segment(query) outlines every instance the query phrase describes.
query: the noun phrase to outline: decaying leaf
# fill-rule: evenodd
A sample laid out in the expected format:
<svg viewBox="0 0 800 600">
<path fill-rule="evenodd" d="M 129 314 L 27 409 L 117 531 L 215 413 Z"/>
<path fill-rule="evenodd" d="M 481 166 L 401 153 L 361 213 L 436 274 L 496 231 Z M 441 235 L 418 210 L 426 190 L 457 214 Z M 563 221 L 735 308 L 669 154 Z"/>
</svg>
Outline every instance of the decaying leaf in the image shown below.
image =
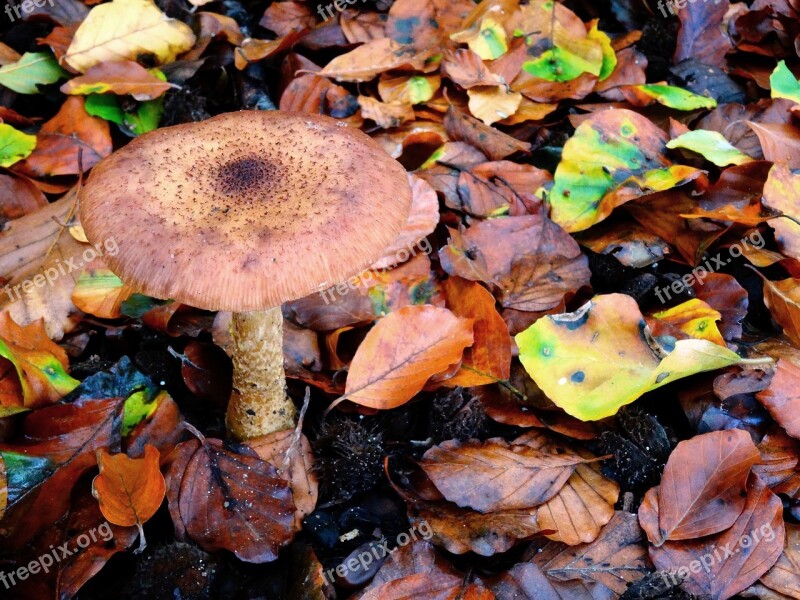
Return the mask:
<svg viewBox="0 0 800 600">
<path fill-rule="evenodd" d="M 189 538 L 208 551 L 228 549 L 243 561 L 255 563 L 267 562 L 276 559 L 278 550 L 292 539 L 295 531 L 295 508 L 289 484 L 279 476 L 274 466 L 258 457 L 251 449 L 241 448 L 242 452 L 227 450 L 219 440 L 190 440 L 179 444 L 170 459 L 171 464 L 166 474 L 169 509 L 179 539 Z"/>
<path fill-rule="evenodd" d="M 746 496 L 743 492 L 751 467 L 758 462 L 760 456 L 749 434 L 742 430 L 734 429 L 703 434 L 679 443 L 668 460 L 659 486 L 647 492 L 639 512 L 639 519 L 651 543 L 658 547 L 670 540 L 689 540 L 714 534 L 728 529 L 739 517 L 745 505 Z"/>
<path fill-rule="evenodd" d="M 672 348 L 665 348 L 651 336 L 635 302 L 629 295 L 613 294 L 598 296 L 573 313 L 546 316 L 516 336 L 521 361 L 530 375 L 549 398 L 571 415 L 586 420 L 596 420 L 615 414 L 619 408 L 634 401 L 645 393 L 683 377 L 736 364 L 741 361 L 737 354 L 720 345 L 701 339 L 677 340 Z"/>
</svg>

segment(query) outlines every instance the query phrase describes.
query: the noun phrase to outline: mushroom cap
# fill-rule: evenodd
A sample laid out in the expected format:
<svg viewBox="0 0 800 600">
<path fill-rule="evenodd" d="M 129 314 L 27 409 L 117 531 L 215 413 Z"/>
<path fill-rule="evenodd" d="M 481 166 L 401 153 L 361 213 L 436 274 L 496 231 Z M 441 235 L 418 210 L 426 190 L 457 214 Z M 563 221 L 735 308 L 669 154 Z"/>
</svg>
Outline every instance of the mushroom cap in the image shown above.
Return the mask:
<svg viewBox="0 0 800 600">
<path fill-rule="evenodd" d="M 159 129 L 139 137 L 95 166 L 80 194 L 81 221 L 89 242 L 119 246 L 116 254 L 103 256 L 108 265 L 124 282 L 153 297 L 174 299 L 198 308 L 242 312 L 266 309 L 345 281 L 373 263 L 395 239 L 409 214 L 412 194 L 405 170 L 365 133 L 328 117 L 275 111 L 244 111 L 220 115 L 204 121 Z"/>
</svg>

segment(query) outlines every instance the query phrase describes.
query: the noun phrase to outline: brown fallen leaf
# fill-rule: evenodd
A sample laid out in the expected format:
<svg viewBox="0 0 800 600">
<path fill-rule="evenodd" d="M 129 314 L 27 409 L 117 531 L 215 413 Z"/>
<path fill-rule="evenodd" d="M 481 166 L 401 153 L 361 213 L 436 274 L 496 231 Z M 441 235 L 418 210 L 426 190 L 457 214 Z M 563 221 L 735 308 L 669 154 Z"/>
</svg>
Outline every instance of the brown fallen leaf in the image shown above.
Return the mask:
<svg viewBox="0 0 800 600">
<path fill-rule="evenodd" d="M 549 579 L 538 565 L 532 562 L 517 563 L 507 571 L 493 578 L 483 580 L 484 585 L 494 592 L 496 598 L 512 598 L 516 600 L 594 600 L 618 597 L 598 583 L 575 580 L 558 581 Z"/>
<path fill-rule="evenodd" d="M 259 22 L 259 25 L 274 32 L 279 36 L 283 36 L 293 31 L 314 27 L 318 19 L 312 13 L 310 6 L 302 2 L 290 1 L 274 2 L 267 8 Z"/>
<path fill-rule="evenodd" d="M 32 577 L 17 581 L 6 597 L 15 599 L 52 598 L 72 598 L 92 578 L 98 573 L 115 554 L 123 552 L 133 545 L 139 532 L 135 527 L 122 527 L 108 523 L 102 514 L 97 503 L 91 496 L 90 486 L 84 485 L 73 495 L 71 504 L 59 520 L 47 529 L 14 557 L 19 565 L 29 565 L 33 560 L 46 567 L 46 556 L 53 555 L 58 558 L 46 569 L 42 568 Z M 71 551 L 68 555 L 58 551 L 61 547 Z"/>
<path fill-rule="evenodd" d="M 128 527 L 137 526 L 140 538 L 139 553 L 146 548 L 143 526 L 157 511 L 165 497 L 166 485 L 159 466 L 160 453 L 154 446 L 145 445 L 143 458 L 130 458 L 124 452 L 112 455 L 102 449 L 97 450 L 99 473 L 94 479 L 92 485 L 92 495 L 97 498 L 102 515 L 112 524 Z"/>
<path fill-rule="evenodd" d="M 800 344 L 800 280 L 792 278 L 779 281 L 772 281 L 762 277 L 764 281 L 763 291 L 764 295 L 764 301 L 772 316 L 783 328 L 785 335 L 791 339 L 795 344 Z"/>
<path fill-rule="evenodd" d="M 361 108 L 362 117 L 374 121 L 380 128 L 389 129 L 397 127 L 409 121 L 413 121 L 415 118 L 414 112 L 410 104 L 399 103 L 384 103 L 374 98 L 361 95 L 358 98 L 358 102 Z"/>
<path fill-rule="evenodd" d="M 249 440 L 246 444 L 255 451 L 261 459 L 271 464 L 276 468 L 278 475 L 289 483 L 296 508 L 295 527 L 299 530 L 302 526 L 302 520 L 314 511 L 318 498 L 318 480 L 314 468 L 314 456 L 308 439 L 301 434 L 295 445 L 295 429 L 275 432 L 263 437 Z"/>
<path fill-rule="evenodd" d="M 570 587 L 554 583 L 578 581 L 587 585 L 600 585 L 597 597 L 614 597 L 623 594 L 630 583 L 642 577 L 649 569 L 645 544 L 645 538 L 634 514 L 621 511 L 617 511 L 609 523 L 603 527 L 598 538 L 594 542 L 577 546 L 567 546 L 558 542 L 550 542 L 533 555 L 532 562 L 536 564 L 558 590 L 569 590 Z M 573 598 L 568 593 L 561 598 Z M 609 590 L 615 596 L 609 596 Z"/>
<path fill-rule="evenodd" d="M 27 177 L 22 177 L 11 174 L 0 174 L 0 220 L 4 221 L 16 219 L 33 212 L 48 204 L 47 199 Z"/>
<path fill-rule="evenodd" d="M 784 163 L 792 169 L 800 168 L 800 130 L 791 124 L 763 122 L 759 123 L 751 121 L 745 122 L 757 135 L 765 159 L 774 163 Z"/>
<path fill-rule="evenodd" d="M 483 123 L 452 105 L 445 116 L 444 123 L 445 130 L 452 141 L 464 141 L 472 145 L 481 151 L 492 160 L 499 160 L 518 152 L 528 152 L 531 147 L 529 143 L 520 141 L 490 126 Z"/>
<path fill-rule="evenodd" d="M 775 592 L 793 598 L 800 598 L 800 525 L 785 523 L 785 529 L 786 535 L 784 549 L 777 561 L 768 572 L 761 577 L 760 582 Z"/>
<path fill-rule="evenodd" d="M 772 168 L 763 189 L 763 202 L 764 206 L 786 217 L 780 217 L 769 221 L 770 226 L 775 230 L 775 237 L 781 251 L 787 256 L 794 258 L 800 258 L 800 203 L 800 175 L 794 175 L 786 162 L 778 162 Z"/>
<path fill-rule="evenodd" d="M 2 519 L 5 513 L 8 502 L 8 488 L 7 469 L 4 460 L 0 454 L 0 519 Z"/>
<path fill-rule="evenodd" d="M 19 444 L 0 444 L 0 450 L 21 453 L 50 461 L 51 475 L 28 488 L 23 493 L 10 500 L 4 521 L 6 533 L 3 544 L 5 550 L 13 551 L 22 547 L 31 539 L 49 527 L 62 516 L 70 504 L 70 491 L 81 475 L 97 465 L 95 453 L 98 449 L 108 448 L 119 435 L 119 428 L 124 402 L 121 398 L 78 400 L 71 403 L 53 405 L 36 411 L 26 416 L 21 428 Z"/>
<path fill-rule="evenodd" d="M 746 499 L 743 493 L 751 467 L 759 461 L 760 456 L 749 434 L 739 429 L 709 432 L 680 442 L 669 457 L 659 486 L 649 489 L 639 510 L 640 523 L 652 545 L 659 547 L 669 540 L 688 540 L 717 533 L 730 528 L 742 512 Z"/>
<path fill-rule="evenodd" d="M 392 312 L 378 322 L 359 346 L 351 364 L 346 383 L 345 398 L 357 404 L 371 408 L 388 409 L 402 405 L 419 392 L 430 377 L 447 369 L 461 360 L 464 349 L 473 344 L 472 320 L 457 317 L 449 310 L 428 305 L 411 305 Z"/>
<path fill-rule="evenodd" d="M 579 464 L 573 473 L 556 495 L 538 508 L 537 514 L 539 523 L 543 530 L 555 530 L 556 533 L 547 535 L 548 539 L 562 542 L 568 545 L 577 545 L 581 543 L 591 543 L 598 537 L 603 527 L 610 521 L 614 514 L 614 506 L 619 496 L 619 485 L 601 475 L 599 463 Z"/>
<path fill-rule="evenodd" d="M 796 439 L 800 439 L 800 365 L 786 357 L 780 357 L 777 362 L 774 369 L 774 374 L 768 388 L 757 393 L 756 397 L 780 426 L 784 428 L 788 434 Z"/>
<path fill-rule="evenodd" d="M 71 191 L 64 197 L 33 213 L 9 223 L 0 239 L 0 275 L 9 281 L 5 293 L 0 294 L 0 310 L 7 310 L 17 323 L 24 324 L 43 317 L 48 335 L 56 340 L 75 325 L 69 315 L 76 311 L 71 299 L 71 294 L 78 276 L 76 269 L 70 267 L 88 247 L 74 239 L 58 224 L 69 218 L 75 199 Z M 33 281 L 36 274 L 59 273 L 52 286 L 29 286 L 27 293 L 21 286 L 26 280 Z M 24 292 L 17 297 L 17 290 Z"/>
<path fill-rule="evenodd" d="M 103 62 L 87 70 L 83 75 L 73 78 L 61 86 L 61 92 L 68 95 L 86 95 L 92 93 L 111 93 L 119 95 L 131 95 L 138 101 L 151 100 L 161 96 L 168 90 L 177 86 L 161 80 L 134 61 L 121 61 L 117 62 Z"/>
<path fill-rule="evenodd" d="M 454 440 L 444 442 L 427 450 L 419 463 L 433 483 L 446 499 L 461 507 L 468 507 L 483 513 L 527 509 L 543 504 L 556 495 L 575 470 L 575 466 L 587 461 L 580 456 L 570 453 L 557 454 L 539 450 L 527 445 L 510 444 L 501 438 L 494 438 L 483 442 L 476 441 L 462 442 Z"/>
<path fill-rule="evenodd" d="M 460 508 L 449 502 L 433 502 L 415 501 L 414 506 L 414 513 L 411 517 L 411 522 L 420 528 L 425 523 L 433 533 L 430 542 L 455 554 L 463 554 L 471 551 L 481 556 L 489 556 L 509 550 L 520 540 L 525 540 L 540 533 L 541 529 L 538 524 L 535 510 L 506 510 L 484 514 L 467 509 Z"/>
<path fill-rule="evenodd" d="M 333 59 L 317 74 L 321 76 L 329 77 L 339 81 L 356 82 L 369 81 L 385 71 L 407 67 L 415 69 L 422 69 L 426 59 L 433 53 L 428 50 L 419 50 L 413 45 L 399 43 L 388 37 L 372 40 Z"/>
<path fill-rule="evenodd" d="M 800 441 L 788 436 L 782 429 L 777 428 L 767 434 L 758 445 L 758 449 L 761 455 L 761 460 L 753 467 L 753 471 L 769 488 L 775 488 L 788 481 L 795 475 L 800 459 Z"/>
<path fill-rule="evenodd" d="M 382 600 L 389 598 L 396 600 L 411 600 L 417 598 L 425 598 L 433 600 L 494 600 L 495 596 L 490 591 L 479 585 L 466 583 L 462 580 L 454 581 L 440 578 L 429 574 L 422 573 L 410 575 L 401 579 L 394 580 L 372 589 L 358 598 L 362 600 Z"/>
<path fill-rule="evenodd" d="M 575 291 L 589 282 L 589 271 L 586 257 L 582 256 L 579 245 L 562 229 L 543 214 L 501 218 L 483 221 L 472 226 L 462 234 L 452 231 L 450 244 L 439 252 L 442 266 L 448 273 L 472 280 L 484 281 L 497 287 L 500 302 L 506 307 L 527 311 L 545 311 L 558 305 L 566 294 Z"/>
<path fill-rule="evenodd" d="M 219 439 L 194 439 L 178 445 L 170 457 L 171 461 L 166 474 L 169 508 L 178 539 L 182 541 L 189 538 L 209 552 L 224 549 L 230 550 L 242 561 L 254 563 L 268 562 L 276 559 L 280 548 L 290 542 L 295 532 L 295 507 L 288 483 L 279 476 L 275 467 L 259 458 L 250 448 L 238 447 L 243 452 L 235 452 L 225 448 Z"/>
<path fill-rule="evenodd" d="M 756 475 L 751 475 L 748 481 L 744 507 L 731 526 L 717 535 L 700 539 L 687 539 L 667 542 L 659 547 L 650 546 L 650 557 L 658 569 L 669 572 L 663 577 L 673 583 L 684 577 L 681 587 L 690 593 L 716 600 L 724 600 L 735 595 L 756 581 L 774 565 L 783 551 L 785 535 L 781 500 L 767 488 Z"/>
<path fill-rule="evenodd" d="M 106 263 L 101 257 L 97 257 L 83 267 L 77 280 L 71 296 L 72 301 L 75 307 L 88 314 L 102 318 L 116 319 L 121 316 L 122 305 L 136 290 L 125 284 L 107 267 Z"/>
<path fill-rule="evenodd" d="M 37 143 L 33 153 L 24 160 L 14 165 L 14 170 L 33 177 L 65 175 L 74 175 L 79 173 L 79 155 L 83 172 L 87 171 L 103 158 L 112 153 L 112 145 L 109 123 L 103 119 L 91 116 L 84 110 L 84 98 L 77 96 L 68 97 L 57 114 L 43 125 L 37 134 Z"/>
</svg>

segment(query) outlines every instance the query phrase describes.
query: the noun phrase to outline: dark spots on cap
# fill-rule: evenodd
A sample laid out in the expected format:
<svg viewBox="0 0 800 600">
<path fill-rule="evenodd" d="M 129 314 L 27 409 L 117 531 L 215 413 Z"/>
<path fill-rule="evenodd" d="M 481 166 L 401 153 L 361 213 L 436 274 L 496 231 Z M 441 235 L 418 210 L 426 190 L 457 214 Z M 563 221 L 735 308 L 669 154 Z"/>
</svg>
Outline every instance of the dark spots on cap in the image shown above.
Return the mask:
<svg viewBox="0 0 800 600">
<path fill-rule="evenodd" d="M 253 155 L 235 159 L 220 166 L 216 177 L 218 190 L 225 195 L 236 195 L 256 190 L 262 187 L 265 181 L 273 177 L 276 173 L 276 166 L 263 158 Z"/>
<path fill-rule="evenodd" d="M 582 383 L 585 379 L 585 374 L 584 372 L 579 370 L 573 373 L 570 378 L 573 383 L 577 383 L 578 384 Z"/>
</svg>

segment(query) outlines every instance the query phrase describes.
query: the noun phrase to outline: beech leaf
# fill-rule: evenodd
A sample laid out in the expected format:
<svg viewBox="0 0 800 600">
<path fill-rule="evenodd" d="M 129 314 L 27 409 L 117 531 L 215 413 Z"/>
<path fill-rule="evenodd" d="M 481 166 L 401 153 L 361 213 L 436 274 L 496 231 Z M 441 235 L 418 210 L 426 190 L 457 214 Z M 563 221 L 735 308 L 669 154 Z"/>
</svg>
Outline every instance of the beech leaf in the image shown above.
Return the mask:
<svg viewBox="0 0 800 600">
<path fill-rule="evenodd" d="M 473 344 L 472 320 L 458 317 L 448 310 L 428 305 L 413 305 L 398 309 L 380 320 L 360 344 L 351 364 L 346 381 L 345 396 L 347 400 L 369 408 L 390 409 L 404 404 L 420 391 L 431 376 L 444 371 L 461 360 L 464 349 Z"/>
<path fill-rule="evenodd" d="M 159 466 L 160 453 L 153 445 L 145 445 L 143 458 L 131 458 L 123 453 L 112 455 L 102 449 L 97 450 L 97 459 L 100 472 L 94 479 L 92 485 L 92 493 L 98 500 L 101 512 L 110 523 L 122 526 L 136 526 L 140 534 L 139 552 L 143 551 L 146 546 L 142 525 L 153 516 L 161 505 L 166 491 L 166 485 Z"/>
<path fill-rule="evenodd" d="M 724 347 L 706 340 L 696 339 L 678 340 L 671 349 L 662 347 L 651 335 L 634 299 L 622 294 L 599 295 L 575 312 L 545 316 L 516 336 L 523 366 L 546 395 L 569 414 L 583 420 L 598 420 L 615 414 L 621 407 L 634 401 L 643 394 L 681 378 L 701 372 L 718 369 L 739 363 L 741 357 Z"/>
</svg>

